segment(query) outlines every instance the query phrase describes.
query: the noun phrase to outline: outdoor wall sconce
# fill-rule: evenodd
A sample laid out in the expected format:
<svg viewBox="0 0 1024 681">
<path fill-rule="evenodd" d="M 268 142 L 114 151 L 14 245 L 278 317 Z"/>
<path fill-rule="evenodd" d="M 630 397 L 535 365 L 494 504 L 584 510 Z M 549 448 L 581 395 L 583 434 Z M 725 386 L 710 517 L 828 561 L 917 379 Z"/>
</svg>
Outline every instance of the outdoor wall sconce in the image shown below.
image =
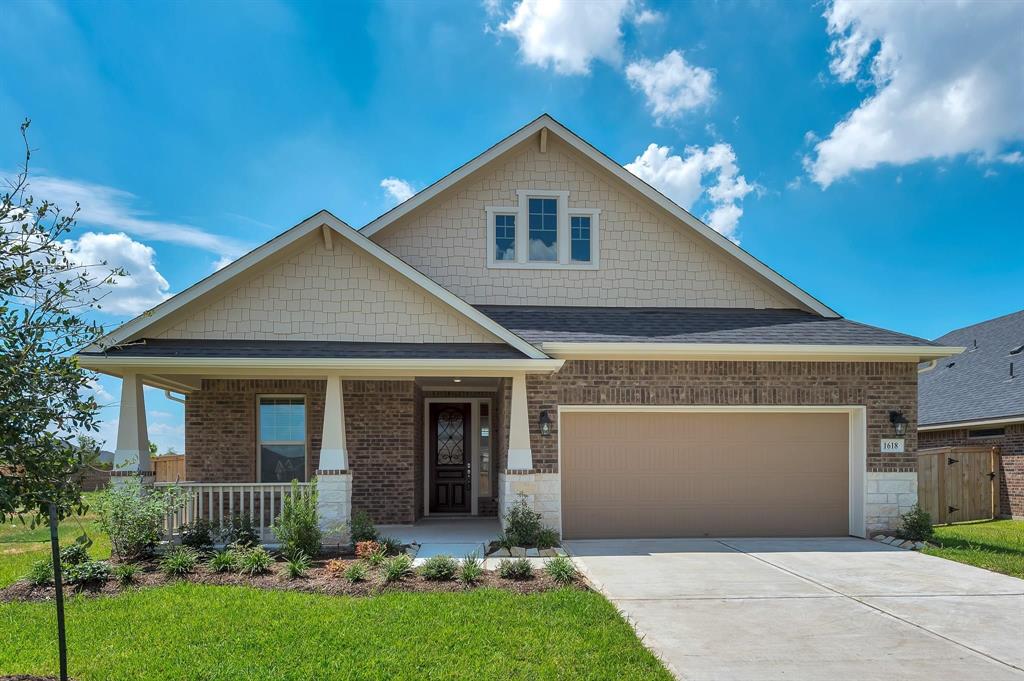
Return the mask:
<svg viewBox="0 0 1024 681">
<path fill-rule="evenodd" d="M 894 428 L 896 435 L 901 437 L 905 434 L 908 421 L 901 411 L 889 411 L 889 419 Z"/>
<path fill-rule="evenodd" d="M 543 436 L 546 436 L 550 435 L 551 429 L 551 419 L 547 410 L 545 410 L 540 412 L 539 421 L 540 431 Z"/>
</svg>

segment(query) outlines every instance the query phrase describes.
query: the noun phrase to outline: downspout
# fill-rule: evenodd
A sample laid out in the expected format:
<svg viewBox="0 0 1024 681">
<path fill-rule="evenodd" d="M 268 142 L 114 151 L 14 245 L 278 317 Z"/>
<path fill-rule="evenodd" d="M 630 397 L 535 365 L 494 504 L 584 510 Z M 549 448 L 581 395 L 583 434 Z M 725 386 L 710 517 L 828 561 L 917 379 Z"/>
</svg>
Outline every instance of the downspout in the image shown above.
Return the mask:
<svg viewBox="0 0 1024 681">
<path fill-rule="evenodd" d="M 918 371 L 919 374 L 928 372 L 934 369 L 937 365 L 937 359 L 931 359 L 923 368 L 919 368 Z"/>
<path fill-rule="evenodd" d="M 183 394 L 184 396 L 180 398 L 172 395 L 171 390 L 165 390 L 164 392 L 166 399 L 183 404 L 185 404 L 187 396 Z"/>
</svg>

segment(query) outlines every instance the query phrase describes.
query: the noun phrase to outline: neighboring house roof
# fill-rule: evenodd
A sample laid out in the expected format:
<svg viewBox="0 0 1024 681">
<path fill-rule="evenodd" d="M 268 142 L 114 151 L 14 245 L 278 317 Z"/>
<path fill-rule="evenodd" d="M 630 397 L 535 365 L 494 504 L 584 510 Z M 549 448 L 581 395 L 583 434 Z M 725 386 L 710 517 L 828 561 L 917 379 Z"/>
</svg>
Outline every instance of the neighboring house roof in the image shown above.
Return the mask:
<svg viewBox="0 0 1024 681">
<path fill-rule="evenodd" d="M 544 114 L 470 161 L 361 228 L 363 235 L 371 236 L 387 227 L 519 144 L 545 129 L 556 135 L 577 151 L 593 161 L 678 219 L 707 241 L 713 244 L 807 308 L 826 317 L 839 317 L 837 313 L 691 214 L 547 114 Z"/>
<path fill-rule="evenodd" d="M 1014 313 L 953 331 L 937 339 L 939 344 L 964 346 L 968 349 L 960 355 L 938 363 L 934 369 L 923 371 L 919 376 L 919 424 L 924 425 L 950 424 L 1020 417 L 1024 418 L 1024 318 L 1024 311 Z M 1012 362 L 1015 378 L 1009 377 Z"/>
<path fill-rule="evenodd" d="M 436 359 L 455 358 L 478 359 L 525 359 L 525 354 L 508 345 L 496 343 L 389 343 L 333 341 L 237 340 L 143 339 L 131 343 L 96 352 L 81 352 L 81 356 L 132 357 L 234 358 L 305 358 Z"/>
<path fill-rule="evenodd" d="M 724 308 L 634 308 L 481 305 L 477 309 L 531 343 L 566 342 L 591 343 L 595 342 L 646 343 L 722 343 L 755 344 L 930 346 L 938 345 L 926 340 L 862 324 L 841 318 L 825 318 L 800 310 Z"/>
</svg>

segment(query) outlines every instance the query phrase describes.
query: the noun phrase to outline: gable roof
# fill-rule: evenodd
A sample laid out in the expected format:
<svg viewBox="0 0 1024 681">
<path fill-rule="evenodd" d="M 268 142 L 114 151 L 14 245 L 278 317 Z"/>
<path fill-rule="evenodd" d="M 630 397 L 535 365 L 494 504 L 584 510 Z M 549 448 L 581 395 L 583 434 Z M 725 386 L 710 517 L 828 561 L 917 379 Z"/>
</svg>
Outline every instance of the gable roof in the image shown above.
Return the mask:
<svg viewBox="0 0 1024 681">
<path fill-rule="evenodd" d="M 679 220 L 703 238 L 812 311 L 824 317 L 840 317 L 836 312 L 688 212 L 656 189 L 633 174 L 547 114 L 542 115 L 465 164 L 361 228 L 360 232 L 369 238 L 384 229 L 478 170 L 485 165 L 544 129 L 555 134 L 574 149 L 618 178 Z"/>
<path fill-rule="evenodd" d="M 967 350 L 960 355 L 945 362 L 940 361 L 934 369 L 923 371 L 919 376 L 919 424 L 924 425 L 948 424 L 1024 417 L 1024 310 L 953 331 L 937 339 L 940 344 L 965 346 Z M 1010 364 L 1013 363 L 1015 379 L 1010 377 Z"/>
<path fill-rule="evenodd" d="M 146 312 L 123 324 L 96 342 L 83 349 L 82 353 L 94 353 L 142 336 L 147 329 L 201 297 L 231 282 L 259 263 L 264 261 L 313 232 L 324 227 L 382 263 L 431 296 L 488 331 L 531 359 L 548 359 L 547 355 L 500 325 L 425 275 L 370 240 L 326 210 L 322 210 L 218 271 Z"/>
</svg>

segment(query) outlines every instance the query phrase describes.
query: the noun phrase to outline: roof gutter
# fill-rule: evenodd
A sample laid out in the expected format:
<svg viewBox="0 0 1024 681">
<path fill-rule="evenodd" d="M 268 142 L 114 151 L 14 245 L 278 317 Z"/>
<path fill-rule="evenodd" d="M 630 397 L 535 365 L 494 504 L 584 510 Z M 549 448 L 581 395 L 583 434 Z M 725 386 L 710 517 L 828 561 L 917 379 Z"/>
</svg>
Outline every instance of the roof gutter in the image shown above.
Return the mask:
<svg viewBox="0 0 1024 681">
<path fill-rule="evenodd" d="M 989 419 L 967 421 L 949 422 L 936 424 L 918 425 L 918 431 L 931 431 L 946 430 L 962 428 L 1007 425 L 1019 423 L 1024 423 L 1024 415 L 1017 415 L 1019 416 L 1004 417 Z"/>
<path fill-rule="evenodd" d="M 955 355 L 964 351 L 964 347 L 865 345 L 833 345 L 684 343 L 544 342 L 540 347 L 548 355 L 562 359 L 740 360 L 795 361 L 884 361 L 919 362 Z"/>
</svg>

